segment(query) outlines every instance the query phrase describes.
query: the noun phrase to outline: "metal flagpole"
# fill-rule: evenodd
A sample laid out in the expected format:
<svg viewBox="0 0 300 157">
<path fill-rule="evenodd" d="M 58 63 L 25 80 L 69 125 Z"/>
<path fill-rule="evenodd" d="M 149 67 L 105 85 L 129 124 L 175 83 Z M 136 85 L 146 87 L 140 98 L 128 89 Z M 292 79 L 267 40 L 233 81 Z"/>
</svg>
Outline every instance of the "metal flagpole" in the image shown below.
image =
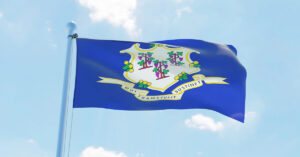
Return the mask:
<svg viewBox="0 0 300 157">
<path fill-rule="evenodd" d="M 77 38 L 77 34 L 73 34 L 74 31 L 76 27 L 75 23 L 71 22 L 67 25 L 69 31 L 68 38 L 68 42 L 66 56 L 65 68 L 64 79 L 63 89 L 61 109 L 60 117 L 59 130 L 57 148 L 56 157 L 63 157 L 63 153 L 65 140 L 65 129 L 66 117 L 67 105 L 69 90 L 70 70 L 71 57 L 72 45 L 73 39 Z"/>
</svg>

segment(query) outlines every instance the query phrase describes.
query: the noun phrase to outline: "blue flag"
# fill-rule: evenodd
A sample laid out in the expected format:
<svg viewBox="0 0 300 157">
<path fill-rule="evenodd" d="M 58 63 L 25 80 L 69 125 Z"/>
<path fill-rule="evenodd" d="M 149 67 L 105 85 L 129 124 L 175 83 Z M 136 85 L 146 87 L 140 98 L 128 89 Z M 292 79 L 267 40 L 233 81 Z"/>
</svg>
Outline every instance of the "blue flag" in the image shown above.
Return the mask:
<svg viewBox="0 0 300 157">
<path fill-rule="evenodd" d="M 77 53 L 76 76 L 73 108 L 78 108 L 95 107 L 122 110 L 151 110 L 174 109 L 208 109 L 216 111 L 244 123 L 245 103 L 245 91 L 246 71 L 237 58 L 237 53 L 235 48 L 230 45 L 223 45 L 199 40 L 185 39 L 158 41 L 149 43 L 139 42 L 104 40 L 97 40 L 77 38 Z"/>
</svg>

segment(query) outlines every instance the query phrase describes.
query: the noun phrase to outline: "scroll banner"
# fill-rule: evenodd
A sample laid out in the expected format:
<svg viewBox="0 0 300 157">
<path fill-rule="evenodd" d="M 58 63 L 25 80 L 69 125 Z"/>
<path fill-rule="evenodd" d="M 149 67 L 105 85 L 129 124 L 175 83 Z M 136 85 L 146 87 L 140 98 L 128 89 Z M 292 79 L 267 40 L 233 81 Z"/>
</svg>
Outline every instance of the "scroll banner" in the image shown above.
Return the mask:
<svg viewBox="0 0 300 157">
<path fill-rule="evenodd" d="M 227 78 L 219 77 L 204 77 L 206 76 L 199 74 L 197 74 L 192 76 L 194 80 L 183 84 L 175 88 L 172 92 L 172 94 L 160 95 L 148 95 L 149 91 L 140 89 L 134 88 L 135 84 L 116 79 L 103 77 L 98 77 L 102 79 L 102 80 L 96 82 L 103 83 L 116 84 L 121 85 L 121 88 L 126 91 L 133 94 L 136 98 L 142 101 L 149 101 L 170 100 L 180 100 L 185 91 L 195 88 L 201 87 L 203 85 L 203 81 L 207 84 L 230 84 L 224 81 Z"/>
</svg>

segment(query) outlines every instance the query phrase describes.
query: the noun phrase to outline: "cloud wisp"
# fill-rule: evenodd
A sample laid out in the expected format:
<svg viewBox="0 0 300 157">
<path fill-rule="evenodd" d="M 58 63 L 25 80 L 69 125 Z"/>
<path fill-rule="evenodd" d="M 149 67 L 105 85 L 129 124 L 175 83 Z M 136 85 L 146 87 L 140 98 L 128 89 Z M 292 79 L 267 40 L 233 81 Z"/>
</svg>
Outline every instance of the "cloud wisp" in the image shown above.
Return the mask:
<svg viewBox="0 0 300 157">
<path fill-rule="evenodd" d="M 103 149 L 105 148 L 100 147 L 96 148 L 92 146 L 88 147 L 81 152 L 80 157 L 127 157 L 124 153 L 120 152 L 120 153 L 108 150 Z"/>
<path fill-rule="evenodd" d="M 3 13 L 1 11 L 0 14 L 0 20 L 3 16 Z"/>
<path fill-rule="evenodd" d="M 88 8 L 90 11 L 89 18 L 94 22 L 101 22 L 105 20 L 107 21 L 114 26 L 119 27 L 123 27 L 130 36 L 134 38 L 140 36 L 142 30 L 137 26 L 136 21 L 135 11 L 137 6 L 137 0 L 78 0 L 79 4 L 84 7 Z"/>
<path fill-rule="evenodd" d="M 176 12 L 178 18 L 181 18 L 182 14 L 185 13 L 191 13 L 192 11 L 192 9 L 188 6 L 185 7 L 180 9 L 175 10 L 177 11 Z"/>
<path fill-rule="evenodd" d="M 245 113 L 245 123 L 241 123 L 238 121 L 231 118 L 225 118 L 224 120 L 220 121 L 215 121 L 213 118 L 205 116 L 201 114 L 196 114 L 192 116 L 184 121 L 186 127 L 196 129 L 203 131 L 203 130 L 221 133 L 218 135 L 224 136 L 225 134 L 227 135 L 234 134 L 234 136 L 236 136 L 241 133 L 244 134 L 250 131 L 251 130 L 255 130 L 256 123 L 257 123 L 259 119 L 259 115 L 257 112 L 253 111 L 249 111 Z"/>
<path fill-rule="evenodd" d="M 194 115 L 190 118 L 185 120 L 185 125 L 190 128 L 193 128 L 201 130 L 206 130 L 214 132 L 222 131 L 224 128 L 224 126 L 222 122 L 215 122 L 214 119 L 211 118 L 203 115 L 201 114 L 197 114 L 195 115 Z"/>
</svg>

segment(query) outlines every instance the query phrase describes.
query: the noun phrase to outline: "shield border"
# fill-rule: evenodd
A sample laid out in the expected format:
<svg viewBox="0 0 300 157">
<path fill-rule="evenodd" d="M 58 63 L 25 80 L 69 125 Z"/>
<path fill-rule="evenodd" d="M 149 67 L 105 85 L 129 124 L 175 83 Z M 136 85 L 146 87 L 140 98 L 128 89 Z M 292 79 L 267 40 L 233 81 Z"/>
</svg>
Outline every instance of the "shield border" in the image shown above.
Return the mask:
<svg viewBox="0 0 300 157">
<path fill-rule="evenodd" d="M 179 80 L 175 80 L 163 88 L 155 87 L 152 86 L 146 87 L 153 90 L 157 90 L 163 92 L 169 88 L 171 86 L 177 83 L 178 81 Z M 140 48 L 140 44 L 139 43 L 135 43 L 137 44 L 134 44 L 134 48 L 139 51 L 146 52 L 152 51 L 156 49 L 157 49 L 159 43 L 155 43 L 155 46 L 152 48 L 148 49 L 144 49 Z M 135 54 L 127 49 L 125 50 L 120 51 L 120 53 L 127 53 L 131 55 L 131 57 L 129 61 L 130 63 L 134 63 L 133 62 L 136 57 Z M 192 50 L 187 52 L 185 57 L 187 62 L 190 64 L 192 63 L 191 59 L 190 58 L 190 54 L 194 52 L 195 53 L 200 54 L 200 52 L 195 50 Z M 166 44 L 159 44 L 164 48 L 167 50 L 171 51 L 182 50 L 183 48 L 184 47 L 176 48 L 168 48 Z M 126 79 L 134 83 L 137 83 L 137 81 L 135 81 L 128 76 L 128 72 L 126 70 L 123 74 Z M 197 70 L 190 72 L 187 74 L 191 74 L 199 72 L 202 69 L 198 68 L 197 69 Z M 172 46 L 174 45 L 169 45 Z M 130 49 L 132 46 L 129 48 Z"/>
</svg>

